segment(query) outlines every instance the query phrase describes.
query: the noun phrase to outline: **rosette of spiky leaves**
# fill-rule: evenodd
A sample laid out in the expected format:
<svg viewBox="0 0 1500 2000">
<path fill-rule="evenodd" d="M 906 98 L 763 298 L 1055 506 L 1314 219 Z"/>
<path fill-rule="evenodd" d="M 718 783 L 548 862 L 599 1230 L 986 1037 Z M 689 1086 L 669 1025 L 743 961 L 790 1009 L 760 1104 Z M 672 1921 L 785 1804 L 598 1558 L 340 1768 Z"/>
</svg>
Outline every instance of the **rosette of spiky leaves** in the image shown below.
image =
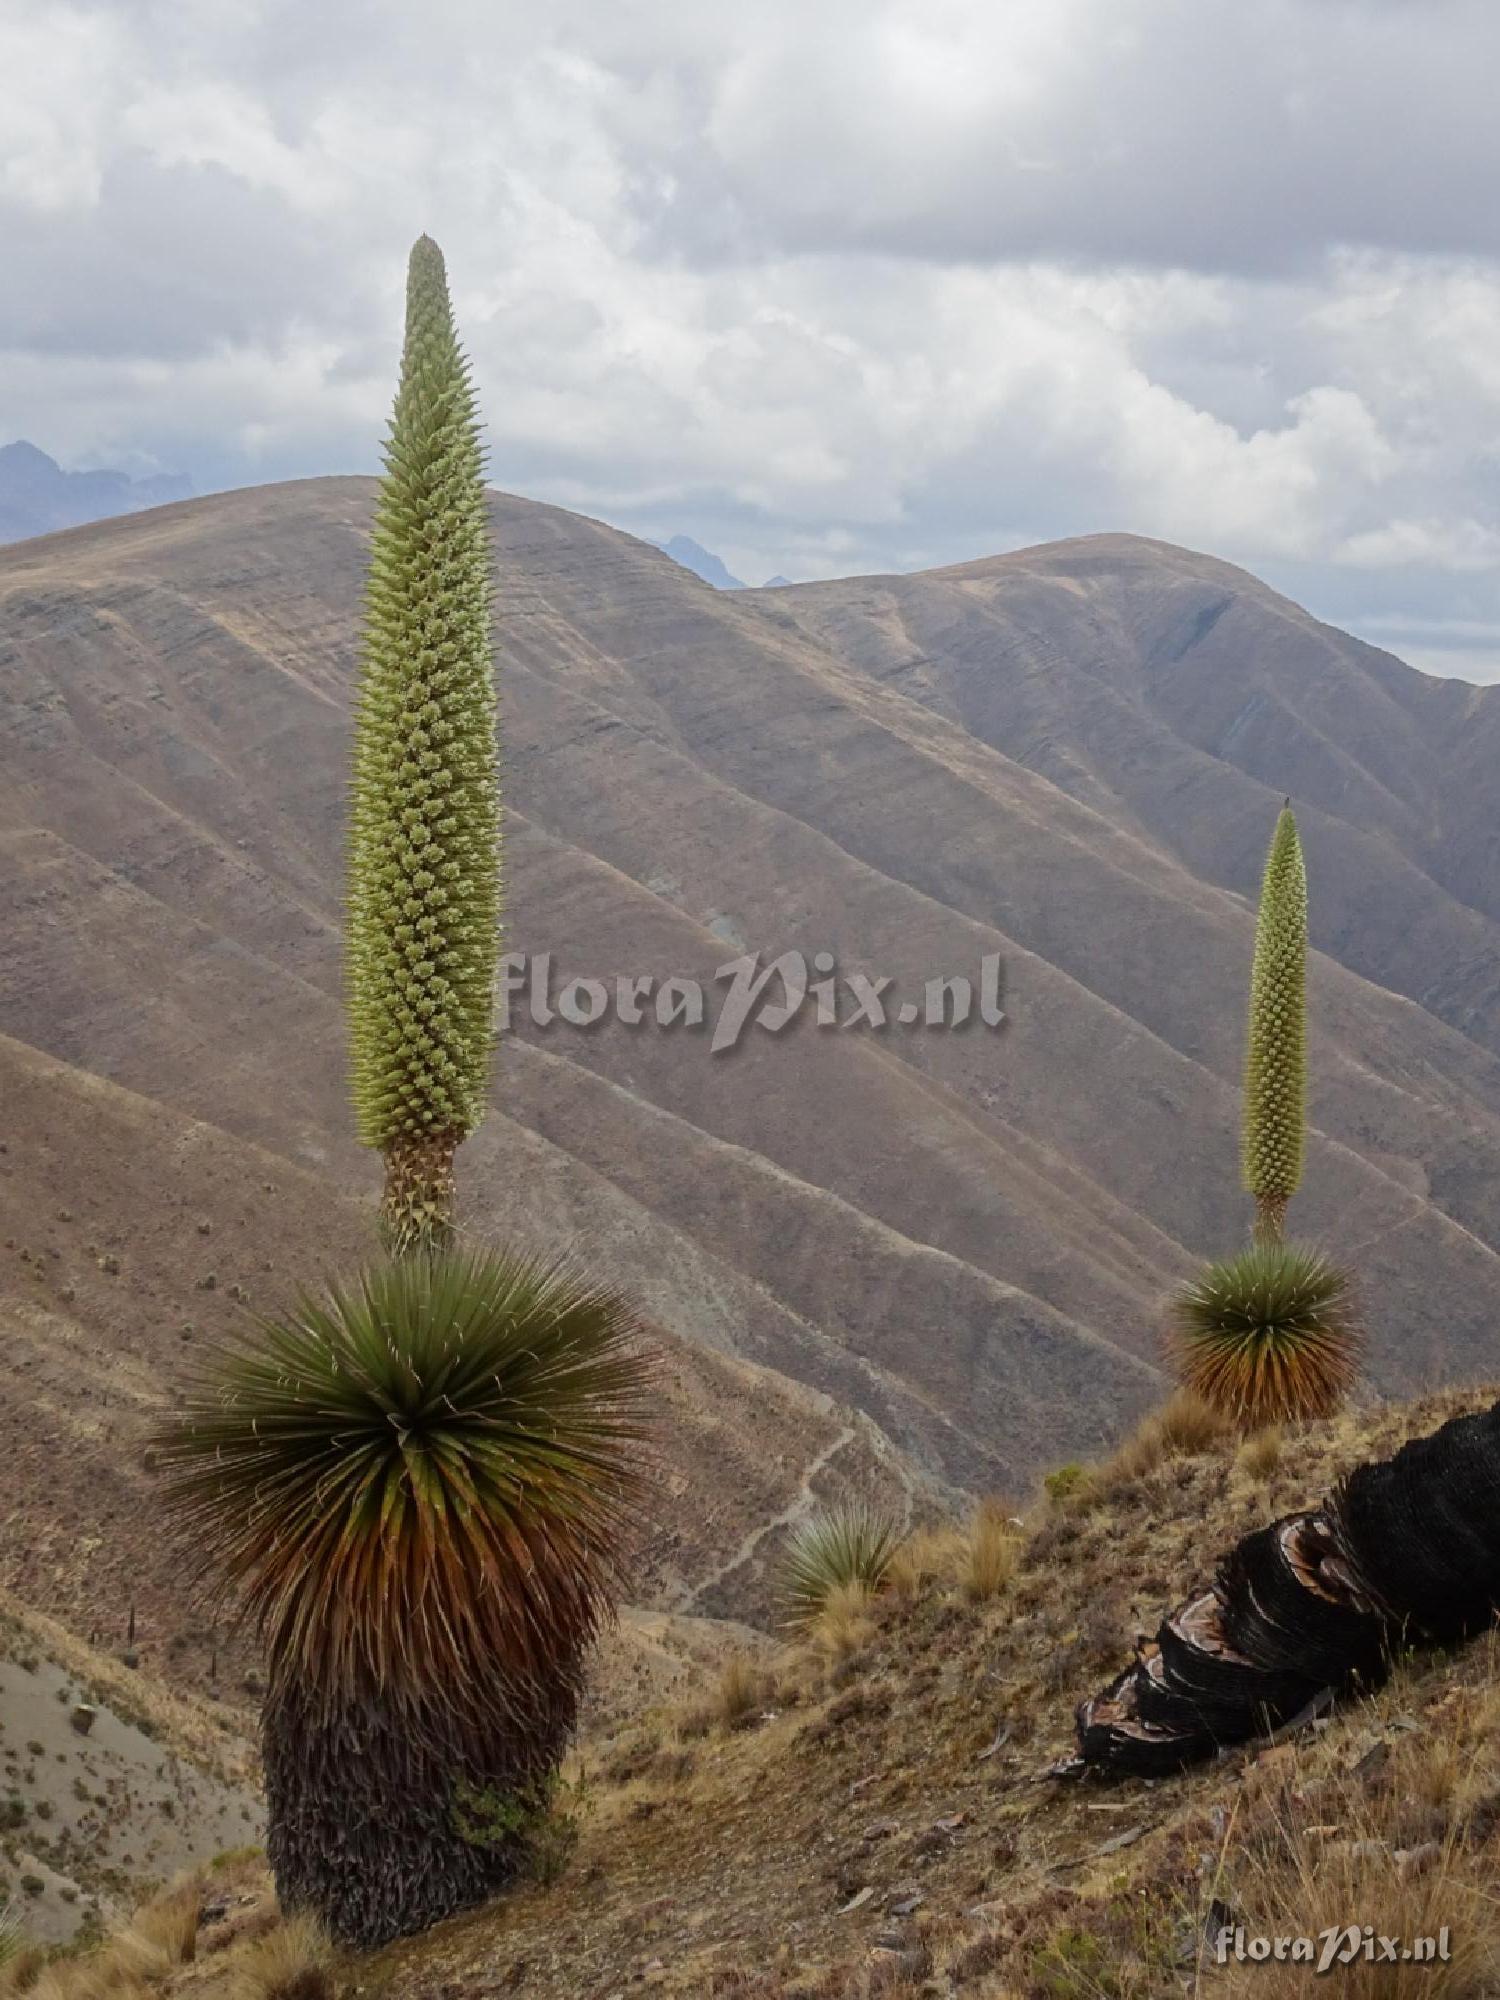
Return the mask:
<svg viewBox="0 0 1500 2000">
<path fill-rule="evenodd" d="M 425 235 L 410 252 L 404 352 L 372 534 L 350 810 L 347 951 L 352 1043 L 352 1088 L 360 1139 L 386 1155 L 383 1233 L 393 1251 L 440 1246 L 452 1232 L 452 1154 L 482 1117 L 491 1057 L 500 903 L 496 712 L 491 625 L 491 551 L 473 387 L 455 332 L 442 253 Z"/>
<path fill-rule="evenodd" d="M 629 1512 L 641 1488 L 645 1362 L 629 1306 L 566 1265 L 480 1250 L 410 1255 L 326 1291 L 220 1349 L 159 1441 L 172 1519 L 200 1563 L 235 1587 L 265 1639 L 271 1668 L 262 1719 L 270 1862 L 284 1910 L 312 1909 L 340 1942 L 371 1948 L 484 1899 L 513 1877 L 575 1720 L 586 1645 L 615 1602 Z"/>
<path fill-rule="evenodd" d="M 614 1602 L 628 1512 L 640 1486 L 644 1369 L 635 1316 L 620 1296 L 560 1264 L 483 1249 L 383 1262 L 221 1349 L 160 1442 L 170 1507 L 186 1544 L 237 1590 L 265 1640 L 274 1670 L 333 1703 L 371 1688 L 417 1717 L 437 1703 L 475 1712 L 524 1708 L 528 1689 L 576 1672 L 580 1655 Z"/>
<path fill-rule="evenodd" d="M 787 1625 L 804 1626 L 814 1623 L 834 1594 L 854 1589 L 873 1595 L 880 1589 L 900 1537 L 900 1528 L 892 1518 L 858 1502 L 816 1514 L 798 1527 L 789 1540 L 782 1559 L 781 1591 Z"/>
<path fill-rule="evenodd" d="M 1212 1264 L 1174 1300 L 1169 1321 L 1169 1345 L 1183 1384 L 1248 1429 L 1276 1420 L 1326 1416 L 1336 1409 L 1355 1380 L 1364 1334 L 1351 1276 L 1317 1250 L 1280 1242 L 1261 1242 L 1226 1260 Z"/>
<path fill-rule="evenodd" d="M 1257 1201 L 1257 1234 L 1270 1240 L 1281 1236 L 1286 1208 L 1302 1177 L 1305 1133 L 1306 1055 L 1305 994 L 1308 912 L 1307 879 L 1295 818 L 1288 805 L 1279 816 L 1263 878 L 1253 963 L 1244 1090 L 1243 1183 Z"/>
<path fill-rule="evenodd" d="M 0 1970 L 19 1955 L 22 1946 L 23 1936 L 21 1917 L 13 1899 L 0 1906 Z"/>
</svg>

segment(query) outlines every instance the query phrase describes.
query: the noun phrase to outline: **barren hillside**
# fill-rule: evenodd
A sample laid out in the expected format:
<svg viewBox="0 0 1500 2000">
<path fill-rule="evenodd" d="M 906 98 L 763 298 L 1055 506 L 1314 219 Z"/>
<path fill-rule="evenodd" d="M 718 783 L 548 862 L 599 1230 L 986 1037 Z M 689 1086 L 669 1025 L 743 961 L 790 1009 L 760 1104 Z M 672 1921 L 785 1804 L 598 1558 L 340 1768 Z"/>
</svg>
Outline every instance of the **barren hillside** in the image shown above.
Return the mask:
<svg viewBox="0 0 1500 2000">
<path fill-rule="evenodd" d="M 781 1656 L 765 1631 L 779 1539 L 823 1499 L 856 1492 L 918 1522 L 981 1490 L 1022 1503 L 1046 1468 L 1100 1452 L 1161 1396 L 1156 1321 L 1172 1278 L 1244 1232 L 1234 1146 L 1252 889 L 1280 795 L 1297 798 L 1313 885 L 1313 1138 L 1296 1220 L 1356 1264 L 1369 1298 L 1374 1391 L 1492 1377 L 1500 1290 L 1500 923 L 1486 872 L 1491 697 L 1423 678 L 1317 623 L 1237 570 L 1166 546 L 1108 536 L 927 575 L 722 596 L 628 536 L 562 511 L 496 495 L 511 949 L 553 955 L 556 975 L 714 977 L 739 953 L 823 952 L 905 997 L 998 953 L 1006 964 L 1004 1032 L 793 1027 L 714 1055 L 705 1030 L 519 1021 L 504 1040 L 491 1116 L 461 1162 L 468 1220 L 533 1244 L 571 1243 L 640 1298 L 660 1348 L 659 1475 L 639 1546 L 639 1600 L 601 1658 L 585 1742 L 579 1846 L 561 1889 L 534 1888 L 358 1973 L 365 1992 L 420 1993 L 859 1995 L 943 1975 L 954 1991 L 1089 1994 L 1069 1940 L 1104 1925 L 1143 1997 L 1183 1966 L 1181 1925 L 1240 1792 L 1265 1818 L 1271 1782 L 1236 1765 L 1170 1791 L 1060 1795 L 1031 1779 L 1065 1740 L 1072 1703 L 1234 1532 L 1317 1492 L 1341 1463 L 1437 1416 L 1438 1403 L 1300 1431 L 1259 1458 L 1217 1444 L 1032 1508 L 1019 1576 L 990 1595 L 967 1587 L 961 1541 L 882 1606 L 839 1663 Z M 98 1648 L 57 1672 L 175 1680 L 241 1745 L 253 1725 L 257 1661 L 199 1597 L 162 1536 L 147 1436 L 206 1342 L 371 1248 L 372 1162 L 349 1139 L 339 955 L 342 798 L 370 483 L 335 479 L 219 496 L 0 552 L 0 1319 L 11 1360 L 0 1395 L 0 1582 Z M 1464 1758 L 1485 1712 L 1472 1651 L 1323 1734 L 1307 1784 L 1329 1788 L 1408 1721 Z M 255 1858 L 233 1862 L 192 1988 L 210 2000 L 243 1935 L 273 1923 Z M 1482 1857 L 1489 1810 L 1468 1782 L 1444 1824 Z M 84 1874 L 41 1875 L 54 1935 Z"/>
<path fill-rule="evenodd" d="M 1215 1556 L 1248 1527 L 1319 1498 L 1343 1469 L 1488 1398 L 1451 1394 L 1238 1442 L 1222 1435 L 1118 1459 L 1032 1511 L 1002 1566 L 976 1529 L 918 1539 L 869 1613 L 794 1648 L 708 1625 L 625 1629 L 606 1672 L 623 1693 L 593 1715 L 569 1767 L 535 1880 L 422 1936 L 333 1968 L 334 1991 L 399 2000 L 602 2000 L 639 1991 L 695 2000 L 1141 2000 L 1194 1992 L 1267 2000 L 1331 1991 L 1480 1999 L 1500 1977 L 1500 1930 L 1492 1894 L 1500 1800 L 1493 1643 L 1404 1658 L 1390 1683 L 1270 1742 L 1251 1743 L 1170 1780 L 1069 1783 L 1046 1774 L 1069 1744 L 1072 1705 L 1121 1664 L 1135 1633 L 1211 1572 Z M 262 1859 L 250 1853 L 216 1864 L 190 1893 L 200 1915 L 193 1963 L 165 1961 L 133 1999 L 236 2000 L 279 1940 L 284 1971 L 304 1963 L 306 1946 L 279 1924 Z M 1308 1934 L 1367 1921 L 1405 1948 L 1446 1928 L 1450 1962 L 1325 1980 L 1301 1964 L 1213 1966 L 1214 1941 L 1225 1924 L 1249 1937 Z M 99 1960 L 62 1968 L 61 2000 L 115 1990 L 88 1983 Z"/>
<path fill-rule="evenodd" d="M 466 1159 L 465 1195 L 476 1223 L 582 1241 L 683 1338 L 767 1365 L 867 1413 L 910 1458 L 963 1485 L 1006 1485 L 1115 1431 L 1157 1394 L 1156 1321 L 1163 1285 L 1242 1229 L 1234 1135 L 1251 886 L 1281 790 L 1302 806 L 1322 956 L 1313 970 L 1313 1149 L 1298 1219 L 1369 1266 L 1376 1380 L 1390 1388 L 1484 1369 L 1496 1310 L 1500 1071 L 1494 1057 L 1497 928 L 1458 852 L 1483 815 L 1481 743 L 1500 709 L 1329 632 L 1236 570 L 1131 537 L 1065 545 L 929 576 L 738 595 L 715 593 L 643 543 L 561 510 L 496 496 L 512 950 L 551 953 L 559 975 L 685 974 L 705 983 L 739 951 L 822 951 L 905 994 L 999 952 L 1007 967 L 1005 1031 L 751 1029 L 736 1051 L 711 1055 L 704 1031 L 520 1024 L 505 1045 L 493 1117 Z M 0 1027 L 20 1043 L 354 1193 L 370 1188 L 370 1162 L 350 1144 L 339 995 L 340 820 L 369 482 L 326 480 L 234 493 L 53 537 L 0 554 L 5 952 Z"/>
</svg>

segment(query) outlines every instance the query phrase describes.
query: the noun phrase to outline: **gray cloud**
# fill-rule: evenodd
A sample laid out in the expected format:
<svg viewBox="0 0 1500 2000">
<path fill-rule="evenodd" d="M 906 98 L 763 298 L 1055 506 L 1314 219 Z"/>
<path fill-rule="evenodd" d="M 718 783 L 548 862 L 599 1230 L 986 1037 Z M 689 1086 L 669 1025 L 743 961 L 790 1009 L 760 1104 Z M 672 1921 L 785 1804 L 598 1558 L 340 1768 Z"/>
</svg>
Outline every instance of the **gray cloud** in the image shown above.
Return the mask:
<svg viewBox="0 0 1500 2000">
<path fill-rule="evenodd" d="M 444 241 L 488 419 L 495 480 L 662 537 L 686 529 L 751 578 L 946 562 L 1053 535 L 1124 526 L 1230 555 L 1431 668 L 1490 674 L 1500 629 L 1500 227 L 1491 197 L 1500 147 L 1486 88 L 1500 61 L 1500 12 L 1482 0 L 909 0 L 764 0 L 753 10 L 662 0 L 560 0 L 542 12 L 513 0 L 323 0 L 116 0 L 92 6 L 13 0 L 0 21 L 0 213 L 8 278 L 0 302 L 0 437 L 25 434 L 68 461 L 187 469 L 200 486 L 373 466 L 394 379 L 405 246 L 424 227 Z"/>
<path fill-rule="evenodd" d="M 708 119 L 727 181 L 779 242 L 801 248 L 875 248 L 919 258 L 1061 258 L 1253 273 L 1308 269 L 1334 244 L 1402 251 L 1493 254 L 1500 245 L 1500 217 L 1487 192 L 1496 152 L 1489 79 L 1500 67 L 1500 18 L 1486 0 L 1439 0 L 1409 5 L 1347 0 L 1123 0 L 1052 0 L 1045 6 L 866 7 L 861 0 L 826 0 L 805 43 L 757 39 L 714 84 Z"/>
</svg>

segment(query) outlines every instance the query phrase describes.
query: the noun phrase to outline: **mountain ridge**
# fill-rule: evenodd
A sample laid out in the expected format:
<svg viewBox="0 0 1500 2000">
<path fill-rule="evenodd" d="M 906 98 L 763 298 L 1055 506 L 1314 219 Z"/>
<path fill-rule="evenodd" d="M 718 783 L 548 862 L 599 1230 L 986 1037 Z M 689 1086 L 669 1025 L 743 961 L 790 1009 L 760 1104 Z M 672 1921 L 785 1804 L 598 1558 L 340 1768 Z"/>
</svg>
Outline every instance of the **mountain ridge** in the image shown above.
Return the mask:
<svg viewBox="0 0 1500 2000">
<path fill-rule="evenodd" d="M 1099 1449 L 1160 1396 L 1159 1304 L 1174 1281 L 1244 1234 L 1235 1131 L 1253 885 L 1282 793 L 1298 798 L 1313 880 L 1313 1133 L 1294 1224 L 1356 1259 L 1375 1307 L 1371 1376 L 1380 1389 L 1489 1373 L 1500 1284 L 1500 924 L 1437 888 L 1418 811 L 1453 727 L 1450 709 L 1250 578 L 1225 606 L 1224 565 L 1137 539 L 1091 538 L 936 572 L 714 594 L 644 542 L 562 509 L 493 494 L 513 950 L 553 953 L 561 976 L 683 975 L 714 995 L 741 952 L 821 951 L 908 994 L 997 953 L 1006 963 L 1004 1031 L 825 1033 L 806 1017 L 716 1058 L 694 1032 L 518 1025 L 502 1042 L 493 1113 L 463 1157 L 461 1194 L 473 1225 L 580 1244 L 631 1287 L 686 1354 L 702 1350 L 861 1412 L 885 1443 L 850 1468 L 846 1490 L 1021 1490 L 1046 1466 Z M 375 1174 L 349 1135 L 340 1000 L 341 815 L 371 480 L 334 478 L 213 496 L 0 551 L 0 839 L 7 845 L 0 1033 L 196 1122 L 327 1184 L 353 1255 Z M 1371 783 L 1340 797 L 1316 727 L 1326 684 L 1360 703 L 1344 733 L 1377 768 L 1387 678 L 1412 738 L 1408 810 L 1395 816 Z M 1277 706 L 1284 784 L 1203 723 L 1224 685 Z M 1429 814 L 1481 829 L 1494 703 L 1468 700 L 1465 770 Z M 722 1608 L 763 1607 L 768 1547 Z M 68 1127 L 52 1178 L 84 1166 L 82 1127 Z M 790 1460 L 762 1494 L 773 1517 L 801 1477 Z M 1361 907 L 1391 906 L 1372 939 L 1344 935 Z M 1422 956 L 1449 969 L 1435 992 L 1410 994 Z M 272 1278 L 278 1292 L 305 1276 L 290 1240 Z M 106 1176 L 131 1215 L 141 1200 L 117 1163 Z M 808 1419 L 809 1459 L 829 1435 Z"/>
<path fill-rule="evenodd" d="M 681 566 L 717 589 L 738 590 L 746 588 L 742 580 L 732 575 L 720 557 L 689 536 L 679 533 L 664 542 L 653 541 L 651 545 L 659 548 Z"/>
<path fill-rule="evenodd" d="M 111 467 L 67 472 L 52 458 L 27 440 L 19 439 L 0 447 L 0 544 L 36 537 L 102 519 L 143 510 L 192 496 L 192 483 L 183 475 L 153 474 L 139 480 Z"/>
</svg>

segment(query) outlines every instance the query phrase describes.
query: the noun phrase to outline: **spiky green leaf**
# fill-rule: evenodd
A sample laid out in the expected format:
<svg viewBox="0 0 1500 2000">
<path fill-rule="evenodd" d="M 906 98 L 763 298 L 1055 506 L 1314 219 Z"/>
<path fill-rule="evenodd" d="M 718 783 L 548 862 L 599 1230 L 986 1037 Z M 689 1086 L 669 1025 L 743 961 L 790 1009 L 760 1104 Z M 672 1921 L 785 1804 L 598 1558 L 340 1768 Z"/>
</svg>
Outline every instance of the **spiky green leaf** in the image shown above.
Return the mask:
<svg viewBox="0 0 1500 2000">
<path fill-rule="evenodd" d="M 1174 1301 L 1169 1320 L 1169 1340 L 1182 1382 L 1223 1413 L 1249 1426 L 1277 1420 L 1332 1414 L 1352 1384 L 1363 1344 L 1363 1330 L 1351 1278 L 1317 1250 L 1280 1242 L 1257 1244 L 1227 1260 L 1209 1265 Z"/>
<path fill-rule="evenodd" d="M 787 1624 L 806 1625 L 814 1621 L 835 1591 L 854 1585 L 873 1594 L 880 1588 L 901 1534 L 895 1520 L 862 1504 L 852 1504 L 813 1516 L 796 1530 L 783 1553 L 781 1586 Z"/>
<path fill-rule="evenodd" d="M 613 1602 L 630 1505 L 640 1489 L 644 1366 L 633 1314 L 616 1292 L 589 1283 L 567 1266 L 485 1250 L 382 1263 L 219 1351 L 160 1442 L 169 1504 L 177 1526 L 205 1566 L 236 1584 L 267 1642 L 275 1676 L 344 1702 L 367 1688 L 414 1707 L 524 1706 L 527 1690 L 577 1682 L 583 1649 Z"/>
</svg>

